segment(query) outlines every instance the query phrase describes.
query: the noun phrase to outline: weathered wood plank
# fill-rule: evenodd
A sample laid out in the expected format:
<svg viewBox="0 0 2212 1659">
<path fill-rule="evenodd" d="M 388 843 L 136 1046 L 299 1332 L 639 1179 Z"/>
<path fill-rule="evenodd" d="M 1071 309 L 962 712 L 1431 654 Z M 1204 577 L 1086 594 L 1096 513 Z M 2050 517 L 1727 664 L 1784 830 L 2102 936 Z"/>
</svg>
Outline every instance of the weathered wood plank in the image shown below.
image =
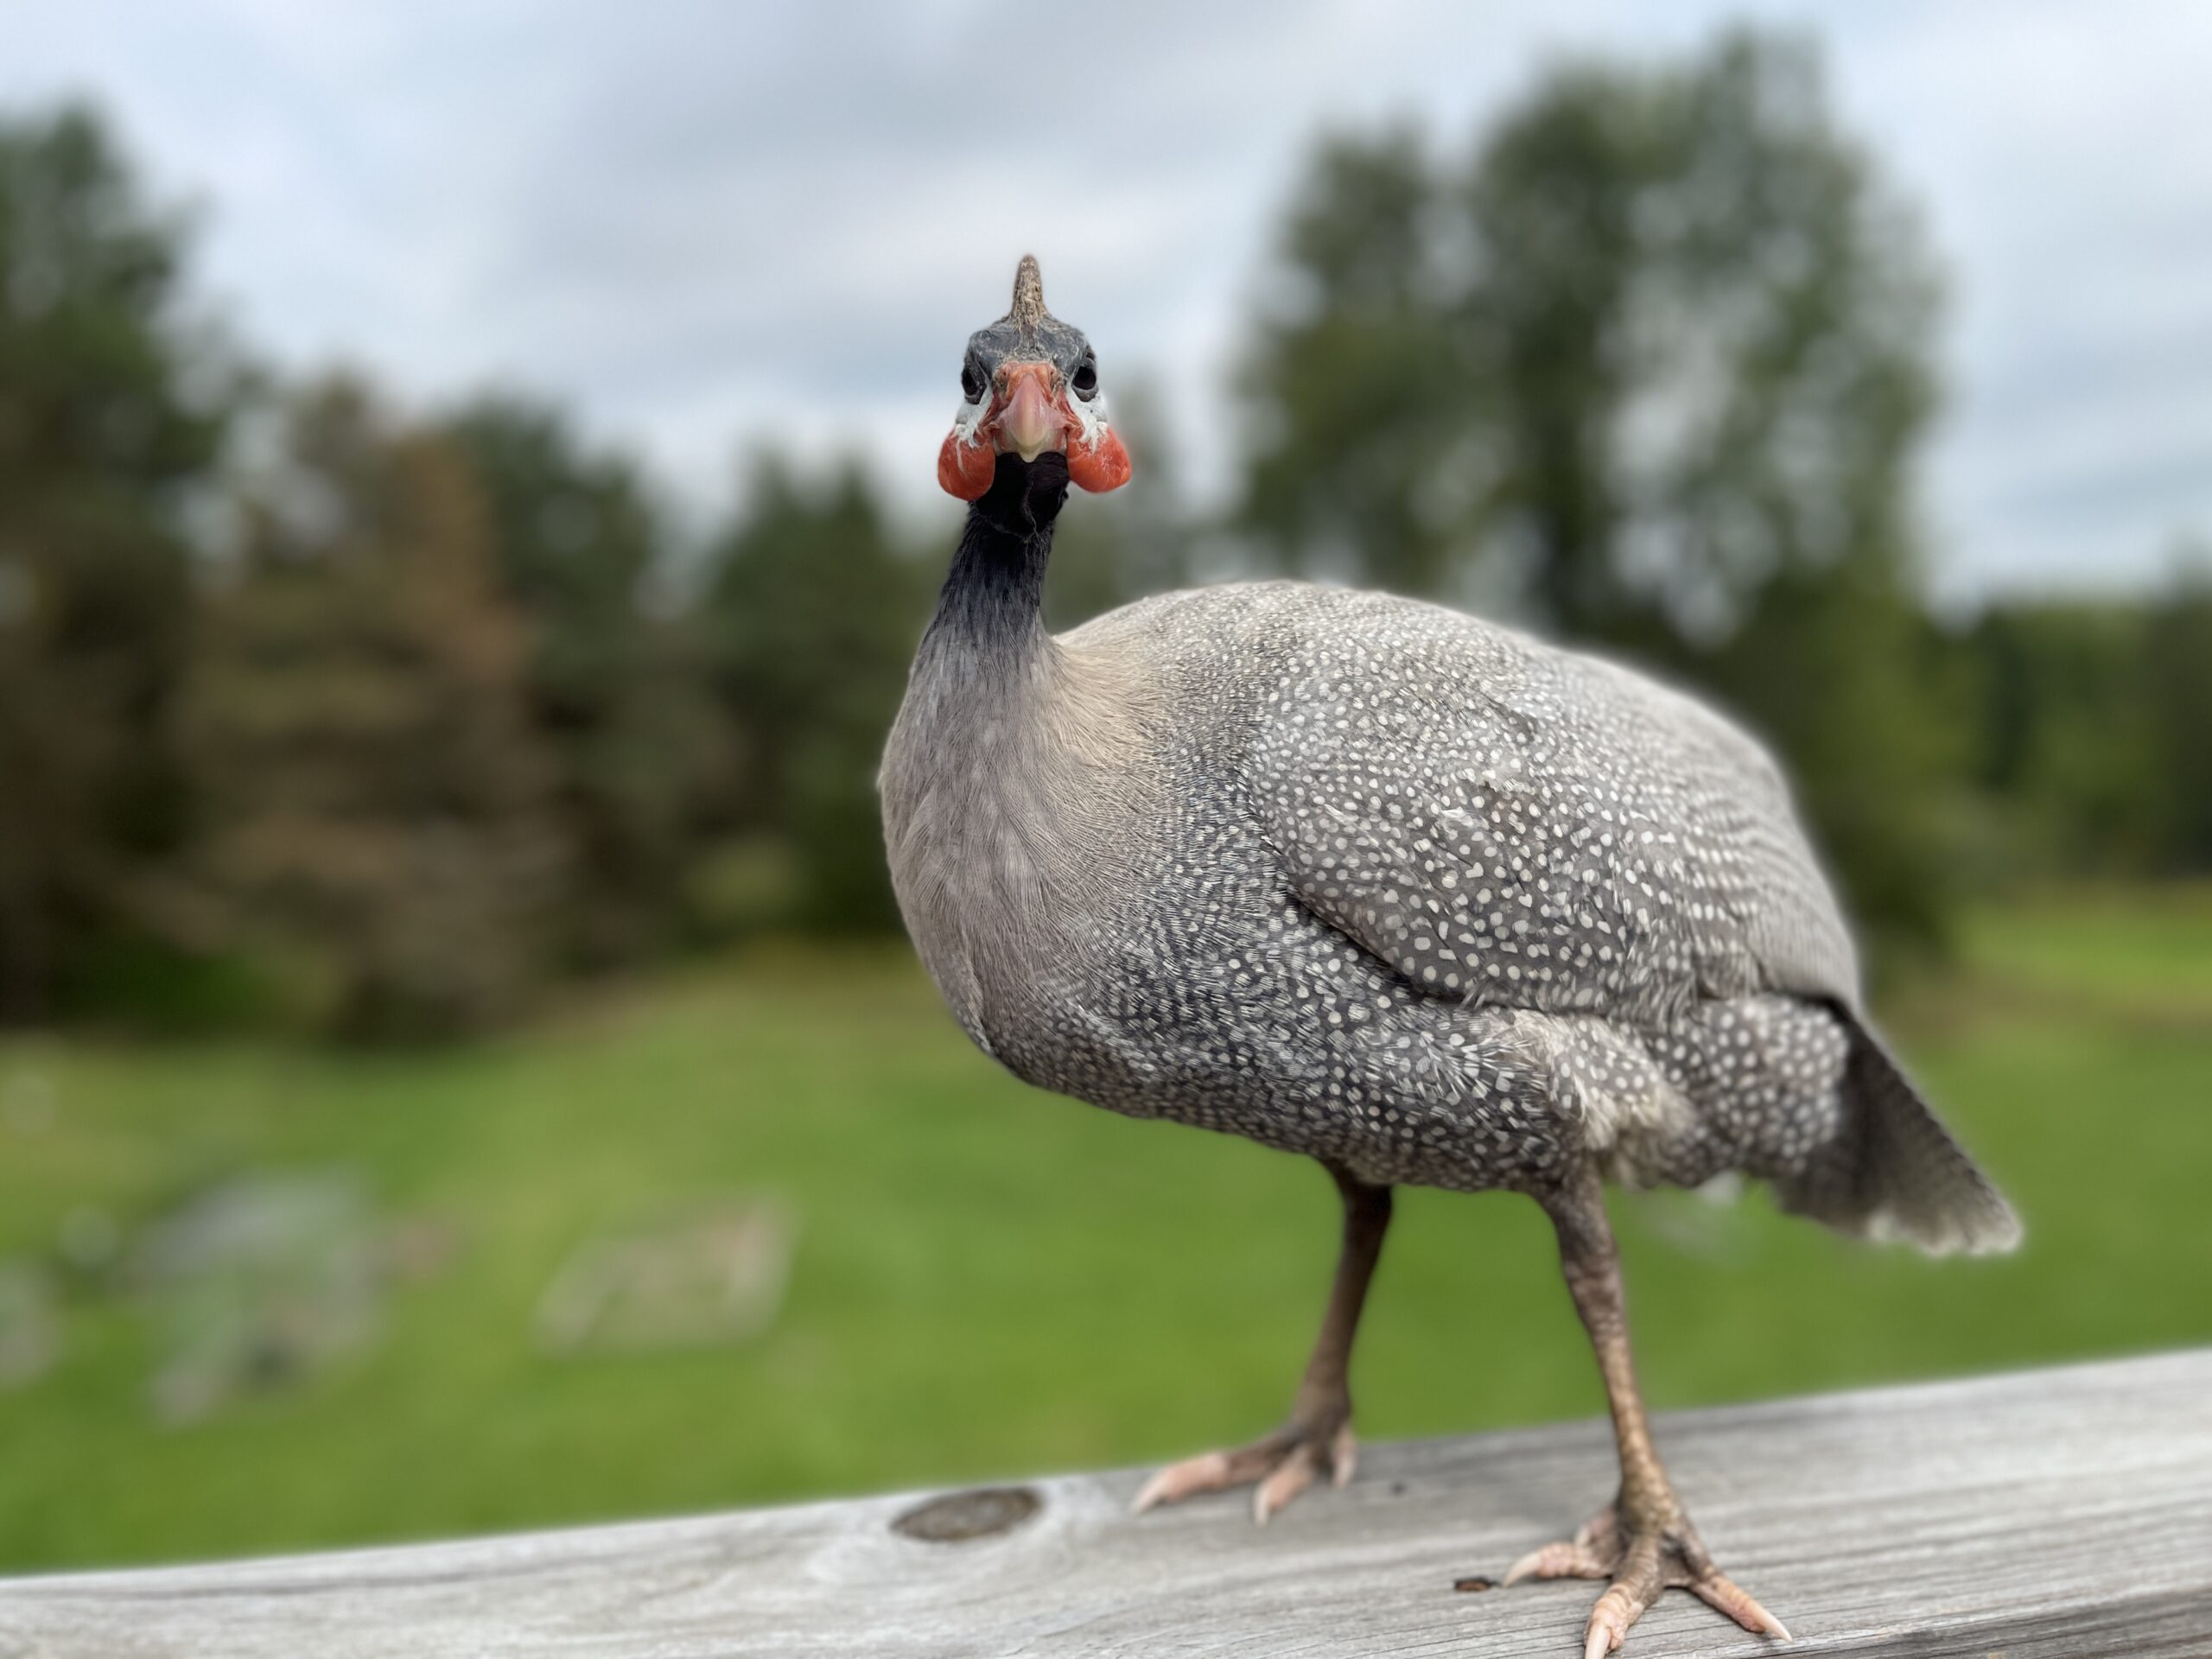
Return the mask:
<svg viewBox="0 0 2212 1659">
<path fill-rule="evenodd" d="M 1372 1447 L 1347 1491 L 1310 1495 L 1262 1531 L 1231 1497 L 1129 1518 L 1133 1472 L 1038 1480 L 1036 1512 L 1004 1532 L 962 1542 L 921 1542 L 893 1531 L 917 1494 L 652 1523 L 204 1567 L 37 1578 L 0 1583 L 0 1654 L 41 1659 L 433 1659 L 588 1655 L 632 1659 L 824 1655 L 1443 1655 L 1572 1654 L 1594 1586 L 1567 1584 L 1454 1594 L 1456 1576 L 1497 1573 L 1522 1548 L 1570 1529 L 1608 1492 L 1613 1472 L 1604 1426 L 1586 1422 L 1440 1442 Z M 1798 1633 L 1793 1656 L 1880 1653 L 1924 1656 L 2212 1654 L 2212 1350 L 1967 1382 L 1676 1414 L 1658 1425 L 1679 1484 L 1717 1556 Z M 1769 1650 L 1686 1596 L 1669 1595 L 1637 1628 L 1629 1652 L 1639 1659 Z"/>
</svg>

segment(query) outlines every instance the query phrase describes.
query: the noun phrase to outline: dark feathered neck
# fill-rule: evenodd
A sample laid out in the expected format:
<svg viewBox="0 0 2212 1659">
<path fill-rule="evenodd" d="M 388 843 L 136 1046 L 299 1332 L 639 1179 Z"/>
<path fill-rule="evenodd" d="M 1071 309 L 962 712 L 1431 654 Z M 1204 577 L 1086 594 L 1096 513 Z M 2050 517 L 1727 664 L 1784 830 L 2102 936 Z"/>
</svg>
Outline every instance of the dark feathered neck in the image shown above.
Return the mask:
<svg viewBox="0 0 2212 1659">
<path fill-rule="evenodd" d="M 1066 498 L 1068 474 L 1065 456 L 1048 452 L 1028 464 L 1010 454 L 1000 457 L 991 488 L 972 505 L 931 626 L 924 640 L 923 655 L 949 649 L 1007 664 L 1026 663 L 1053 649 L 1042 620 L 1043 588 L 1058 512 Z"/>
</svg>

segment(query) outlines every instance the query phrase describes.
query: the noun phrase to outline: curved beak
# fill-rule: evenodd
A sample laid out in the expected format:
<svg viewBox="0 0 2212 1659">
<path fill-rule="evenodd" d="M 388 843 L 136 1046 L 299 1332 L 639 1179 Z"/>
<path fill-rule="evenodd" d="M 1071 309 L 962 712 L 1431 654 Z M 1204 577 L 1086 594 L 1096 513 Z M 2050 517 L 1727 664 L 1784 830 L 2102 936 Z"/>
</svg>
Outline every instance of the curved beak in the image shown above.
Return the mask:
<svg viewBox="0 0 2212 1659">
<path fill-rule="evenodd" d="M 1026 461 L 1032 461 L 1046 449 L 1065 450 L 1070 418 L 1062 397 L 1058 372 L 1047 362 L 1027 362 L 1007 365 L 1002 372 L 996 423 L 998 449 L 1017 454 Z"/>
</svg>

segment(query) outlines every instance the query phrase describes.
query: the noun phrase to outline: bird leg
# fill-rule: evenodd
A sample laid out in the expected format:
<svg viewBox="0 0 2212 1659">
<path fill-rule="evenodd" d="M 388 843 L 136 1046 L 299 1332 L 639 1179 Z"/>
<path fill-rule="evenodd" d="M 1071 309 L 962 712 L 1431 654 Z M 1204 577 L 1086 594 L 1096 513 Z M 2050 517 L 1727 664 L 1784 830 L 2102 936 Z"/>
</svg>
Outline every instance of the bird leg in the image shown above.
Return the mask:
<svg viewBox="0 0 2212 1659">
<path fill-rule="evenodd" d="M 1557 1232 L 1564 1274 L 1583 1325 L 1590 1336 L 1605 1386 L 1618 1446 L 1621 1477 L 1617 1498 L 1567 1541 L 1549 1544 L 1521 1558 L 1503 1581 L 1568 1577 L 1611 1580 L 1586 1625 L 1586 1659 L 1599 1659 L 1619 1648 L 1630 1624 L 1668 1587 L 1687 1588 L 1753 1632 L 1789 1640 L 1786 1628 L 1752 1598 L 1719 1571 L 1691 1523 L 1653 1445 L 1633 1366 L 1617 1249 L 1605 1215 L 1601 1182 L 1593 1170 L 1585 1170 L 1544 1200 Z"/>
<path fill-rule="evenodd" d="M 1348 1380 L 1350 1357 L 1362 1309 L 1391 1214 L 1391 1189 L 1361 1182 L 1344 1170 L 1329 1166 L 1344 1200 L 1343 1240 L 1328 1306 L 1287 1423 L 1243 1448 L 1208 1452 L 1165 1467 L 1149 1480 L 1133 1502 L 1135 1513 L 1200 1493 L 1256 1483 L 1253 1505 L 1255 1520 L 1262 1524 L 1322 1475 L 1341 1488 L 1352 1477 L 1356 1459 Z"/>
</svg>

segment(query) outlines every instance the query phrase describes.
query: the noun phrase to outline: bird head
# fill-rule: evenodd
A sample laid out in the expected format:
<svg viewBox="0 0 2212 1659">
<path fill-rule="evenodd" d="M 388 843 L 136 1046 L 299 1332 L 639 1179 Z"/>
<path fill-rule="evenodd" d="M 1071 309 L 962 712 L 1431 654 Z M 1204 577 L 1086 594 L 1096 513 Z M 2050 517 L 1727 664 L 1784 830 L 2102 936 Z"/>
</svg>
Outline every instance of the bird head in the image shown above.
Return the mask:
<svg viewBox="0 0 2212 1659">
<path fill-rule="evenodd" d="M 1131 468 L 1126 449 L 1109 427 L 1094 353 L 1083 333 L 1046 311 L 1036 258 L 1025 255 L 1018 266 L 1008 315 L 969 336 L 961 371 L 962 403 L 939 452 L 938 480 L 949 494 L 973 502 L 990 489 L 1001 454 L 1015 454 L 1025 465 L 1047 451 L 1065 454 L 1070 480 L 1084 490 L 1103 493 L 1128 481 Z"/>
</svg>

